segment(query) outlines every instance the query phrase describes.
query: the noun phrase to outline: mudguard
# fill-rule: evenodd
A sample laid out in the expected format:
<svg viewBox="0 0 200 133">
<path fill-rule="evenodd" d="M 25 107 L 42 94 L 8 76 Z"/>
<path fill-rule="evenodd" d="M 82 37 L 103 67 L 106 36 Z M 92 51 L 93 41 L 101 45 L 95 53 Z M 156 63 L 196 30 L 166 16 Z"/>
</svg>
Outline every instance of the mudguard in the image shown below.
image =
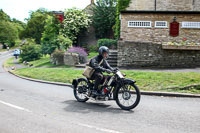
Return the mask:
<svg viewBox="0 0 200 133">
<path fill-rule="evenodd" d="M 124 82 L 127 83 L 132 84 L 136 83 L 136 81 L 131 79 L 124 79 Z"/>
<path fill-rule="evenodd" d="M 74 88 L 76 88 L 78 84 L 79 81 L 84 80 L 87 82 L 89 81 L 85 78 L 79 78 L 77 79 L 73 79 L 72 84 Z"/>
</svg>

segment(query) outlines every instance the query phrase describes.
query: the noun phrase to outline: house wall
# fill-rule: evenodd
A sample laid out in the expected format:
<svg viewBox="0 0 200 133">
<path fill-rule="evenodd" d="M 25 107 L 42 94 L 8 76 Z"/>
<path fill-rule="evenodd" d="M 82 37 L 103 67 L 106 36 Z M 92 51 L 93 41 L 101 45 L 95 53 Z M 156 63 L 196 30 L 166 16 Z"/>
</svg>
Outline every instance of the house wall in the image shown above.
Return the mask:
<svg viewBox="0 0 200 133">
<path fill-rule="evenodd" d="M 166 11 L 199 11 L 200 9 L 200 0 L 131 0 L 131 2 L 127 10 L 149 10 Z"/>
<path fill-rule="evenodd" d="M 185 37 L 189 43 L 190 42 L 200 43 L 200 29 L 185 28 L 181 28 L 181 24 L 183 21 L 200 22 L 200 14 L 186 14 L 180 13 L 182 14 L 170 13 L 151 13 L 146 12 L 148 13 L 121 13 L 121 33 L 120 38 L 121 38 L 126 41 L 130 41 L 147 42 L 163 43 L 172 42 L 181 42 Z M 142 28 L 128 27 L 128 21 L 152 21 L 152 27 L 150 28 Z M 176 17 L 176 21 L 180 23 L 179 28 L 179 36 L 175 37 L 169 36 L 170 27 L 169 25 L 173 20 L 174 17 Z M 168 23 L 168 27 L 166 28 L 155 28 L 155 21 L 167 21 Z"/>
</svg>

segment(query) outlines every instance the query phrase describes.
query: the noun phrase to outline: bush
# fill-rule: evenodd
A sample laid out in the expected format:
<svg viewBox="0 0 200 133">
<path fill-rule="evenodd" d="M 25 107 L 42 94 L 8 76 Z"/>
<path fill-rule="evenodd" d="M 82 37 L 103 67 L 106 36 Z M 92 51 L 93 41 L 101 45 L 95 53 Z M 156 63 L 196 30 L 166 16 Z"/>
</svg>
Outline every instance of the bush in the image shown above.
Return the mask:
<svg viewBox="0 0 200 133">
<path fill-rule="evenodd" d="M 96 45 L 92 45 L 89 47 L 89 51 L 92 52 L 97 52 L 98 51 L 98 47 Z"/>
<path fill-rule="evenodd" d="M 97 43 L 98 47 L 104 46 L 108 46 L 106 47 L 113 49 L 117 48 L 117 41 L 112 39 L 99 39 Z"/>
<path fill-rule="evenodd" d="M 58 39 L 57 39 L 59 44 L 60 50 L 63 50 L 64 51 L 68 48 L 72 46 L 72 41 L 68 38 L 67 38 L 62 35 L 58 35 Z"/>
<path fill-rule="evenodd" d="M 51 63 L 53 64 L 60 65 L 64 65 L 64 51 L 60 50 L 56 50 L 52 53 L 51 58 Z"/>
<path fill-rule="evenodd" d="M 31 61 L 39 59 L 42 57 L 41 48 L 41 46 L 34 43 L 29 42 L 31 43 L 25 45 L 21 48 L 22 52 L 20 55 L 21 61 L 21 62 L 26 61 Z"/>
<path fill-rule="evenodd" d="M 87 61 L 87 55 L 88 55 L 84 48 L 80 47 L 72 47 L 66 52 L 69 53 L 77 53 L 79 56 L 79 60 L 81 64 L 84 63 L 88 62 Z"/>
</svg>

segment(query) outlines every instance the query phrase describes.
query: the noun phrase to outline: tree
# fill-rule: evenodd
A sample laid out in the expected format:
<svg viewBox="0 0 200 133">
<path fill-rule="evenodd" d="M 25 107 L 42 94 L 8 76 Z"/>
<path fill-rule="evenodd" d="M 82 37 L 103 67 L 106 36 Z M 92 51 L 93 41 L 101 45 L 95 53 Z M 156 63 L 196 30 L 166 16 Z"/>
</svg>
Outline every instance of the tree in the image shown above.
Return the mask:
<svg viewBox="0 0 200 133">
<path fill-rule="evenodd" d="M 15 41 L 18 37 L 18 32 L 16 28 L 11 22 L 7 21 L 3 21 L 5 20 L 1 21 L 0 22 L 0 42 L 4 44 L 7 43 L 9 47 L 10 47 L 14 46 L 15 42 Z"/>
<path fill-rule="evenodd" d="M 60 27 L 59 20 L 54 17 L 56 16 L 50 16 L 50 14 L 46 20 L 46 23 L 44 27 L 45 30 L 44 31 L 42 34 L 41 42 L 42 46 L 42 51 L 44 55 L 49 54 L 51 55 L 54 51 L 56 48 L 64 51 L 65 50 L 70 46 L 72 45 L 72 41 L 68 38 L 64 37 L 64 36 L 59 34 Z"/>
<path fill-rule="evenodd" d="M 58 20 L 56 20 L 54 16 L 52 16 L 48 15 L 47 19 L 45 20 L 44 33 L 43 31 L 41 40 L 42 48 L 42 52 L 45 56 L 47 54 L 51 54 L 53 53 L 55 49 L 59 47 L 59 45 L 57 41 L 57 37 L 59 33 L 59 29 L 60 25 L 58 24 Z"/>
<path fill-rule="evenodd" d="M 93 24 L 95 29 L 96 37 L 99 38 L 108 38 L 113 35 L 113 31 L 112 29 L 115 23 L 116 9 L 116 0 L 97 0 L 96 3 L 96 5 L 92 8 L 93 12 Z"/>
<path fill-rule="evenodd" d="M 87 29 L 92 21 L 91 22 L 90 15 L 85 13 L 81 10 L 79 10 L 75 8 L 72 9 L 69 9 L 64 12 L 64 15 L 63 28 L 61 29 L 61 33 L 64 37 L 68 37 L 71 41 L 72 40 L 74 44 L 76 43 L 77 39 L 78 36 L 81 31 Z"/>
<path fill-rule="evenodd" d="M 31 61 L 35 60 L 40 59 L 42 55 L 41 52 L 41 46 L 36 44 L 34 40 L 32 39 L 27 39 L 25 44 L 23 45 L 21 49 L 22 51 L 21 55 L 20 53 L 21 62 L 26 61 Z"/>
<path fill-rule="evenodd" d="M 22 37 L 25 38 L 34 38 L 37 44 L 40 44 L 41 39 L 42 35 L 42 34 L 44 31 L 45 22 L 47 18 L 48 14 L 50 14 L 49 12 L 42 8 L 38 9 L 37 11 L 33 12 L 30 13 L 30 18 L 28 20 L 27 26 L 22 34 Z"/>
<path fill-rule="evenodd" d="M 11 21 L 10 16 L 8 16 L 1 8 L 0 10 L 0 21 L 4 20 L 5 21 Z"/>
</svg>

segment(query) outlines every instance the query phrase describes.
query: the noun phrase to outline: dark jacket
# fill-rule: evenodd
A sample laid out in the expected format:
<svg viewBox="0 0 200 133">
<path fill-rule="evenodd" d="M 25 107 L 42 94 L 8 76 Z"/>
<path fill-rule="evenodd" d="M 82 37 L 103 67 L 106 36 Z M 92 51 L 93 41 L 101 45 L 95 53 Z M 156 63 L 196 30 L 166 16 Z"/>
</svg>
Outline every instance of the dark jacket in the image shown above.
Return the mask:
<svg viewBox="0 0 200 133">
<path fill-rule="evenodd" d="M 101 55 L 98 55 L 94 57 L 90 60 L 89 66 L 95 69 L 95 72 L 105 72 L 106 69 L 114 70 L 113 69 L 108 63 Z M 99 66 L 99 64 L 103 58 L 103 60 L 103 61 Z"/>
</svg>

